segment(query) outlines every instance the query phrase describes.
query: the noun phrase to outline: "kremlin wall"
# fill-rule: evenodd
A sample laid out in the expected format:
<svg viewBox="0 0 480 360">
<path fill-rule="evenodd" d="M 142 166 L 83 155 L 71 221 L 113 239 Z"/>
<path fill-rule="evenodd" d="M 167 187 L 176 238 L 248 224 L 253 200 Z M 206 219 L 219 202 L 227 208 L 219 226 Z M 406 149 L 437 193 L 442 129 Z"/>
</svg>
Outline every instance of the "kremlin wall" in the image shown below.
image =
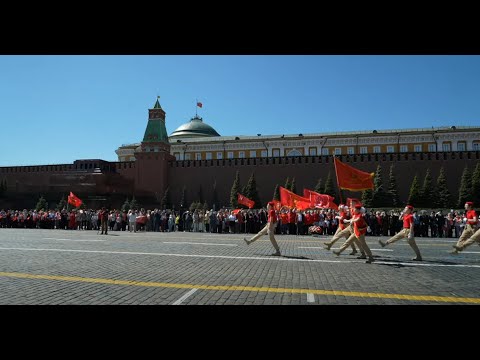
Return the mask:
<svg viewBox="0 0 480 360">
<path fill-rule="evenodd" d="M 328 173 L 335 179 L 333 160 L 334 153 L 342 161 L 363 171 L 374 172 L 378 165 L 382 165 L 384 185 L 388 183 L 388 174 L 391 164 L 395 164 L 395 172 L 400 200 L 406 201 L 413 177 L 417 175 L 421 184 L 428 168 L 435 182 L 441 167 L 445 170 L 448 186 L 453 198 L 457 198 L 461 175 L 465 165 L 472 171 L 480 159 L 480 127 L 454 126 L 425 129 L 367 130 L 346 132 L 290 135 L 286 134 L 246 136 L 221 136 L 197 115 L 168 136 L 165 122 L 166 114 L 157 100 L 153 108 L 148 110 L 148 119 L 143 140 L 139 143 L 121 146 L 116 151 L 119 161 L 111 162 L 99 159 L 75 160 L 70 164 L 2 167 L 0 162 L 0 183 L 6 180 L 7 188 L 0 200 L 0 208 L 33 208 L 42 194 L 53 209 L 63 196 L 72 191 L 91 208 L 106 206 L 110 208 L 120 208 L 126 198 L 135 197 L 143 208 L 159 208 L 165 189 L 169 187 L 171 200 L 178 210 L 183 187 L 186 187 L 186 199 L 188 204 L 197 199 L 200 190 L 205 201 L 212 207 L 214 182 L 219 204 L 215 204 L 217 209 L 229 205 L 230 192 L 237 169 L 240 174 L 241 187 L 246 184 L 250 176 L 254 172 L 259 195 L 263 203 L 272 199 L 275 184 L 283 186 L 287 177 L 295 179 L 297 189 L 301 192 L 303 188 L 314 188 L 319 178 L 325 183 Z M 361 198 L 361 194 L 345 191 L 346 196 Z"/>
</svg>

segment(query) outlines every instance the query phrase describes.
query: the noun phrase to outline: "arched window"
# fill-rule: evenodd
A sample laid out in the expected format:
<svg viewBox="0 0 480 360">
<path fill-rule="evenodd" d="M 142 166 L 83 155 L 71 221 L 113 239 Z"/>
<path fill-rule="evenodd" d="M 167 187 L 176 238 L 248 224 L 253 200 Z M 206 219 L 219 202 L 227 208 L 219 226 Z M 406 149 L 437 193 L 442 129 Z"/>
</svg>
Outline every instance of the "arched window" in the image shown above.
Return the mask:
<svg viewBox="0 0 480 360">
<path fill-rule="evenodd" d="M 303 154 L 299 151 L 295 149 L 292 150 L 287 153 L 288 158 L 289 157 L 300 156 L 303 156 Z"/>
</svg>

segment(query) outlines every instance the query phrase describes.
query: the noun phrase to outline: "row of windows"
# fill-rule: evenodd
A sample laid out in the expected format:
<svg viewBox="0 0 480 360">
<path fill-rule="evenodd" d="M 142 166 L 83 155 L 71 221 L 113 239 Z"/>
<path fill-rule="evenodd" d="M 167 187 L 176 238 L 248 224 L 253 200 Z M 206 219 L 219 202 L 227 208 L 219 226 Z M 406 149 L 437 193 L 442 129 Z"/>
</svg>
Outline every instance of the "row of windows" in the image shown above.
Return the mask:
<svg viewBox="0 0 480 360">
<path fill-rule="evenodd" d="M 303 156 L 303 153 L 297 150 L 292 150 L 286 153 L 286 156 Z M 447 152 L 451 151 L 451 143 L 442 143 L 441 151 Z M 414 152 L 423 152 L 423 144 L 416 144 L 412 146 Z M 457 151 L 466 151 L 465 143 L 459 142 L 457 145 Z M 368 154 L 368 146 L 362 146 L 358 148 L 360 154 Z M 395 153 L 395 146 L 389 144 L 386 148 L 386 153 Z M 399 152 L 405 153 L 409 152 L 408 145 L 400 145 Z M 428 152 L 436 152 L 437 149 L 435 144 L 428 144 Z M 308 156 L 317 156 L 317 148 L 310 148 Z M 280 149 L 272 149 L 272 157 L 280 157 Z M 204 154 L 206 160 L 213 160 L 213 154 L 211 151 Z M 338 155 L 342 155 L 342 148 L 333 148 L 333 154 Z M 355 147 L 347 147 L 347 154 L 351 155 L 355 154 Z M 249 152 L 249 158 L 257 158 L 257 152 L 255 149 Z M 382 153 L 381 146 L 373 146 L 373 153 Z M 330 155 L 330 148 L 323 148 L 321 152 L 322 155 Z M 480 151 L 480 143 L 473 143 L 473 151 Z M 246 151 L 238 151 L 238 158 L 246 158 Z M 194 153 L 195 160 L 202 160 L 202 153 Z M 226 158 L 229 159 L 234 159 L 234 151 L 229 151 Z M 259 156 L 264 158 L 268 156 L 267 150 L 262 150 Z M 192 154 L 186 152 L 184 160 L 192 160 Z M 223 159 L 223 152 L 216 152 L 216 159 Z M 180 153 L 175 153 L 176 160 L 180 160 Z"/>
<path fill-rule="evenodd" d="M 240 158 L 216 160 L 200 160 L 196 161 L 192 160 L 170 162 L 170 167 L 203 167 L 216 166 L 259 165 L 294 164 L 301 164 L 329 163 L 333 159 L 328 156 L 304 156 L 300 157 L 287 157 L 247 158 Z M 351 162 L 392 161 L 405 161 L 426 160 L 453 160 L 457 158 L 462 159 L 480 159 L 480 152 L 469 152 L 465 153 L 461 152 L 447 152 L 425 153 L 421 152 L 418 154 L 413 152 L 400 154 L 395 153 L 385 154 L 387 153 L 378 154 L 352 155 L 350 159 L 347 155 L 341 155 L 340 161 Z"/>
<path fill-rule="evenodd" d="M 52 171 L 56 171 L 79 170 L 98 169 L 97 164 L 89 163 L 83 163 L 75 165 L 59 165 L 37 166 L 13 167 L 0 168 L 0 173 L 27 172 L 35 172 Z M 111 171 L 115 169 L 115 166 L 118 169 L 122 169 L 132 168 L 132 162 L 119 162 L 117 163 L 112 163 L 111 165 L 103 166 L 99 169 L 106 171 L 105 170 Z"/>
</svg>

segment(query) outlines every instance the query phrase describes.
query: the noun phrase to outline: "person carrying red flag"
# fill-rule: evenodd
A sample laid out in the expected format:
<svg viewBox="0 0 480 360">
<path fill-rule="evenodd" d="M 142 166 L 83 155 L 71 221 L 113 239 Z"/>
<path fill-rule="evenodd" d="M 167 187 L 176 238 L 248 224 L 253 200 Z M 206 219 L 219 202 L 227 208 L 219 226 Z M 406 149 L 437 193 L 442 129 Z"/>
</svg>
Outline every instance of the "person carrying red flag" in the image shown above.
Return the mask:
<svg viewBox="0 0 480 360">
<path fill-rule="evenodd" d="M 249 245 L 268 232 L 270 240 L 272 244 L 276 251 L 276 252 L 271 255 L 276 256 L 281 256 L 280 249 L 275 239 L 274 234 L 276 226 L 277 220 L 277 216 L 274 207 L 275 203 L 271 201 L 267 205 L 268 217 L 268 221 L 264 228 L 257 233 L 254 237 L 249 240 L 248 241 L 245 237 L 244 240 L 248 246 Z"/>
<path fill-rule="evenodd" d="M 352 224 L 348 224 L 350 217 L 349 208 L 345 205 L 341 204 L 338 206 L 340 213 L 336 217 L 338 221 L 338 227 L 336 232 L 334 236 L 330 242 L 324 242 L 324 245 L 326 245 L 326 250 L 330 250 L 334 243 L 344 236 L 347 241 L 354 231 Z M 355 241 L 353 241 L 351 245 L 352 249 L 351 255 L 355 255 L 357 252 L 355 245 L 354 246 Z M 362 256 L 361 254 L 360 258 L 366 258 L 365 254 L 361 247 L 359 246 Z"/>
<path fill-rule="evenodd" d="M 365 263 L 373 263 L 374 259 L 371 251 L 365 240 L 365 236 L 367 229 L 367 224 L 364 217 L 362 213 L 362 207 L 360 204 L 356 204 L 354 210 L 354 214 L 349 223 L 353 223 L 354 231 L 345 243 L 341 247 L 338 251 L 333 251 L 334 254 L 338 256 L 353 242 L 357 240 L 357 243 L 363 254 L 364 252 L 368 258 Z"/>
</svg>

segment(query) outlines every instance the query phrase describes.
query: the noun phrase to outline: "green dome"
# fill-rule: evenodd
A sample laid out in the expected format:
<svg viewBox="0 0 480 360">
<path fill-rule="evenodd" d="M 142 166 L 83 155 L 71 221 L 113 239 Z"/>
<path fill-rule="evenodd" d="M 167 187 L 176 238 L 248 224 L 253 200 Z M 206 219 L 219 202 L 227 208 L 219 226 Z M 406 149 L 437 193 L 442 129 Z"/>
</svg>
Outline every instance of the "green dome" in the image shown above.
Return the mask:
<svg viewBox="0 0 480 360">
<path fill-rule="evenodd" d="M 201 117 L 196 116 L 187 123 L 182 125 L 175 130 L 170 136 L 170 138 L 181 137 L 187 138 L 188 137 L 211 137 L 220 136 L 215 129 L 214 129 L 209 125 L 203 122 Z"/>
</svg>

